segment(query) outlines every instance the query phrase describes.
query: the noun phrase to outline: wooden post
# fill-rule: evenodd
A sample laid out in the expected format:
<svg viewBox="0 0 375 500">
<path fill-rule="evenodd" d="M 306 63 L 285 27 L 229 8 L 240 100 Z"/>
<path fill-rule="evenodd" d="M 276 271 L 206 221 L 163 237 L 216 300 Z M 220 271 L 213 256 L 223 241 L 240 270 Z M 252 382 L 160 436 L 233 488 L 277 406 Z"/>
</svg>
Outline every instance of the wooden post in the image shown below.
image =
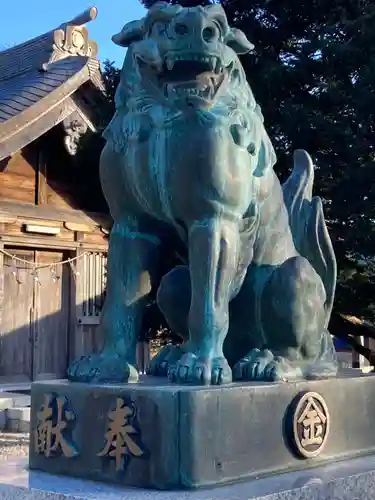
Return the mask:
<svg viewBox="0 0 375 500">
<path fill-rule="evenodd" d="M 151 358 L 150 353 L 150 343 L 148 342 L 144 342 L 144 369 L 146 373 L 149 367 Z"/>
<path fill-rule="evenodd" d="M 136 350 L 136 366 L 140 374 L 142 374 L 146 373 L 149 366 L 150 360 L 150 349 L 149 342 L 142 341 L 137 343 Z"/>
<path fill-rule="evenodd" d="M 363 371 L 368 371 L 370 368 L 370 364 L 368 360 L 363 356 L 353 350 L 353 368 L 358 368 L 362 370 Z M 362 336 L 357 339 L 359 343 L 363 346 L 367 348 L 371 348 L 371 344 L 370 339 L 366 338 Z"/>
<path fill-rule="evenodd" d="M 85 352 L 85 348 L 83 340 L 83 329 L 82 325 L 78 323 L 78 319 L 82 314 L 82 302 L 83 298 L 82 293 L 82 280 L 85 279 L 83 268 L 82 258 L 78 258 L 73 264 L 76 270 L 76 276 L 71 270 L 71 284 L 70 288 L 71 300 L 71 322 L 69 336 L 69 358 L 71 362 Z M 72 252 L 72 258 L 79 257 L 85 252 L 81 249 L 78 249 L 74 252 Z"/>
</svg>

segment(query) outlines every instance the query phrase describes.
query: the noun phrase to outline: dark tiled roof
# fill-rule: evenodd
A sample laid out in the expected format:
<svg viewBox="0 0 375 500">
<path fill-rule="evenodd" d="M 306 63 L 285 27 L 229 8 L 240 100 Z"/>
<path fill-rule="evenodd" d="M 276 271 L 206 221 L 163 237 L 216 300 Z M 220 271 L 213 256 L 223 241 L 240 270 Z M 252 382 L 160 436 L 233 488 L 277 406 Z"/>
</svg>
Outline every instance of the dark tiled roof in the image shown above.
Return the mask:
<svg viewBox="0 0 375 500">
<path fill-rule="evenodd" d="M 0 80 L 0 123 L 4 122 L 24 111 L 27 108 L 35 104 L 53 91 L 57 89 L 87 65 L 88 58 L 84 57 L 76 57 L 72 56 L 49 65 L 48 71 L 31 70 L 16 77 L 3 81 Z"/>
<path fill-rule="evenodd" d="M 4 81 L 29 72 L 41 68 L 43 63 L 47 62 L 53 50 L 53 32 L 49 32 L 19 45 L 8 49 L 0 53 L 0 85 Z"/>
</svg>

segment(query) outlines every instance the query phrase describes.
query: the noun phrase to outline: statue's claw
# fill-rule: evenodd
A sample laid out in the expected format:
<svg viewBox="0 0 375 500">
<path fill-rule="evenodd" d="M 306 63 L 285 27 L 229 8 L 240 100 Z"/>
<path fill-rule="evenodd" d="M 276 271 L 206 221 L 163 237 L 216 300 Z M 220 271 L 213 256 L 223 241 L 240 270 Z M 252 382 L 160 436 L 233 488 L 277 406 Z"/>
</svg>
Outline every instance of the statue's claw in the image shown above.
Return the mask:
<svg viewBox="0 0 375 500">
<path fill-rule="evenodd" d="M 224 357 L 219 357 L 211 359 L 207 358 L 201 358 L 190 352 L 183 355 L 179 361 L 173 366 L 171 366 L 168 372 L 168 377 L 171 382 L 183 384 L 204 385 L 220 385 L 232 382 L 232 372 L 228 363 Z"/>
<path fill-rule="evenodd" d="M 121 383 L 136 382 L 138 379 L 138 373 L 135 367 L 129 364 L 124 358 L 117 355 L 107 356 L 99 354 L 94 354 L 90 356 L 83 356 L 72 363 L 67 372 L 68 379 L 75 382 L 92 383 L 100 384 L 101 383 Z"/>
<path fill-rule="evenodd" d="M 303 371 L 301 366 L 305 361 L 294 361 L 292 362 L 281 356 L 275 356 L 270 350 L 266 349 L 261 350 L 257 349 L 253 349 L 250 353 L 239 361 L 233 368 L 233 375 L 235 380 L 250 381 L 256 380 L 259 381 L 288 381 L 303 378 Z"/>
<path fill-rule="evenodd" d="M 151 360 L 147 373 L 148 375 L 155 376 L 166 377 L 170 368 L 176 364 L 184 353 L 182 347 L 178 346 L 173 346 L 169 345 L 162 348 L 160 352 Z"/>
</svg>

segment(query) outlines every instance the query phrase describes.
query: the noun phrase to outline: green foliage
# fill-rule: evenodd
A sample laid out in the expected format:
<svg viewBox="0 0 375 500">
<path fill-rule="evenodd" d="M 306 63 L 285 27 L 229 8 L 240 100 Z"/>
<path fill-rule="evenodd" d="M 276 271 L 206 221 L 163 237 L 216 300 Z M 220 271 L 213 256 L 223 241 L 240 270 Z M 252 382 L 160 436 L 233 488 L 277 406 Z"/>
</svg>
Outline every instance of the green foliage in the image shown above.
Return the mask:
<svg viewBox="0 0 375 500">
<path fill-rule="evenodd" d="M 231 23 L 243 30 L 256 47 L 255 51 L 242 59 L 250 83 L 263 109 L 266 127 L 276 148 L 279 159 L 277 170 L 283 179 L 290 169 L 292 150 L 302 148 L 308 150 L 316 163 L 316 194 L 323 198 L 326 215 L 338 259 L 339 277 L 335 309 L 367 318 L 372 318 L 375 299 L 375 285 L 370 267 L 360 268 L 353 260 L 357 254 L 362 254 L 364 262 L 370 262 L 374 254 L 375 244 L 375 131 L 374 126 L 375 86 L 375 3 L 371 0 L 309 0 L 269 1 L 237 0 L 229 3 L 226 10 Z"/>
<path fill-rule="evenodd" d="M 115 95 L 117 87 L 120 81 L 121 70 L 116 67 L 114 62 L 112 62 L 107 59 L 103 62 L 102 76 L 105 87 L 106 96 L 110 105 L 111 117 L 115 110 Z"/>
</svg>

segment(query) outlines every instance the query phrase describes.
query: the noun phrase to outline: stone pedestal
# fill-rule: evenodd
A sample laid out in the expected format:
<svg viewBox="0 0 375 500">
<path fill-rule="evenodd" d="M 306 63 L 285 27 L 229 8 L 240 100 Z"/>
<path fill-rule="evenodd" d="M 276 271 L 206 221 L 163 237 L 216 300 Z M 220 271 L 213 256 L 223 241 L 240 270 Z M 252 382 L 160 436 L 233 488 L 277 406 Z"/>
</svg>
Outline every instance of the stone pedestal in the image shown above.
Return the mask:
<svg viewBox="0 0 375 500">
<path fill-rule="evenodd" d="M 186 491 L 152 491 L 144 489 L 94 482 L 87 480 L 59 476 L 37 471 L 28 470 L 27 461 L 21 458 L 0 461 L 0 500 L 191 500 L 344 500 L 374 500 L 375 482 L 375 455 L 372 455 L 305 470 L 276 475 L 256 480 L 245 481 L 225 486 Z"/>
<path fill-rule="evenodd" d="M 223 484 L 249 478 L 256 478 L 286 471 L 296 471 L 374 452 L 375 376 L 355 373 L 328 380 L 292 383 L 263 383 L 233 384 L 221 387 L 191 387 L 171 385 L 161 379 L 143 378 L 139 383 L 119 386 L 95 386 L 58 381 L 52 382 L 37 382 L 32 385 L 32 398 L 30 468 L 48 472 L 151 489 L 182 489 Z"/>
</svg>

